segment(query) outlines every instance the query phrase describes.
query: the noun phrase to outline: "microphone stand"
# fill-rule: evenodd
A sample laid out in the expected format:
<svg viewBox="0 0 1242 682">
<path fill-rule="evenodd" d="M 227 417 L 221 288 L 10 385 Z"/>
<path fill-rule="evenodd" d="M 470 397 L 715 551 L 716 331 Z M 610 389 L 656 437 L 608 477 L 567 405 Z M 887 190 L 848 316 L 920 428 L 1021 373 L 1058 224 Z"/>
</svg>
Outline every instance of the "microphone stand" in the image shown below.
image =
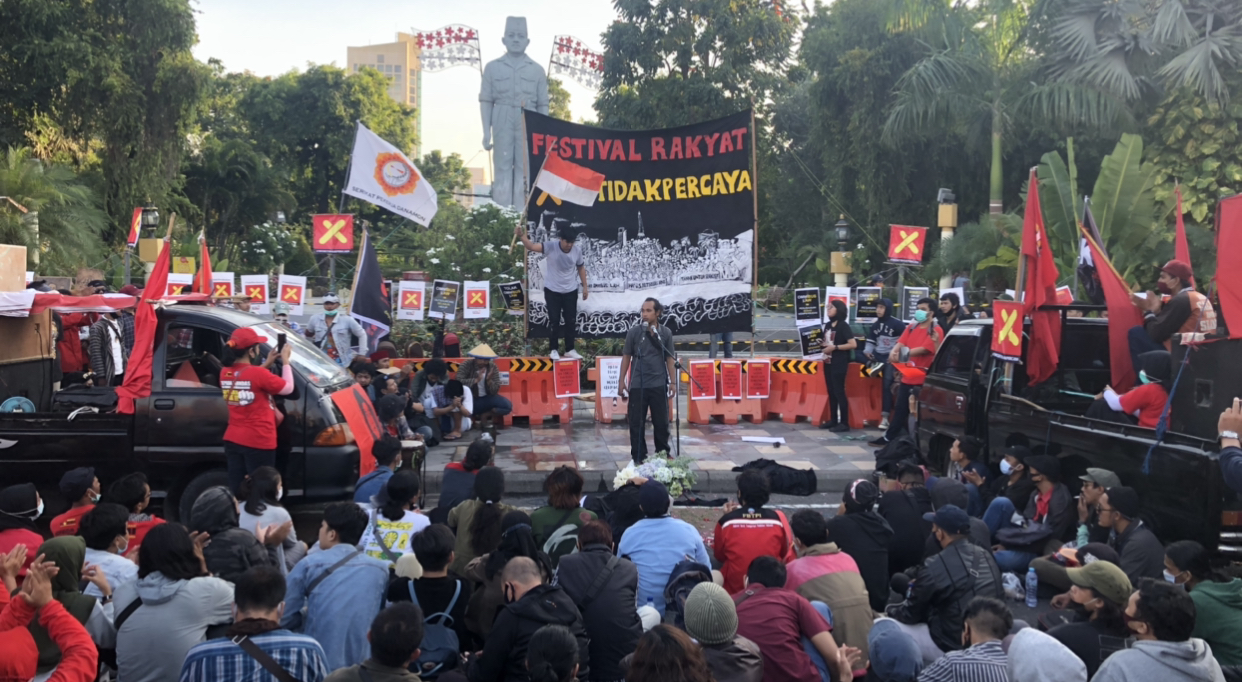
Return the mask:
<svg viewBox="0 0 1242 682">
<path fill-rule="evenodd" d="M 664 345 L 657 330 L 652 330 L 649 326 L 649 332 L 654 336 L 662 351 L 661 359 L 663 360 L 666 355 L 671 355 L 674 360 L 674 368 L 678 373 L 685 371 L 676 353 L 668 350 Z M 677 456 L 680 457 L 680 400 L 678 396 L 675 402 L 676 412 L 676 442 Z M 692 374 L 686 372 L 689 378 L 701 392 L 705 390 L 701 384 Z M 679 377 L 669 377 L 673 383 L 674 396 L 677 396 L 677 385 L 679 382 Z"/>
</svg>

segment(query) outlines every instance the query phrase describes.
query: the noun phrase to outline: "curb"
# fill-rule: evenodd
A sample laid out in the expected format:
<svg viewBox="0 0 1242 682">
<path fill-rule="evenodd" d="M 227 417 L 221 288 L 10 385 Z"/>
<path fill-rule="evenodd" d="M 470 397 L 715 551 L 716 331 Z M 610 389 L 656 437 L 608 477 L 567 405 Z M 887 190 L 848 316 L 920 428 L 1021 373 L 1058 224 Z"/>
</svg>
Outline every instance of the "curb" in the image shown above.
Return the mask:
<svg viewBox="0 0 1242 682">
<path fill-rule="evenodd" d="M 505 495 L 519 495 L 542 494 L 543 483 L 550 472 L 538 471 L 505 471 Z M 695 492 L 722 495 L 732 495 L 737 492 L 736 483 L 737 473 L 730 471 L 698 471 Z M 835 494 L 841 491 L 853 480 L 865 476 L 867 472 L 834 471 L 816 470 L 817 494 Z M 610 490 L 615 471 L 593 470 L 582 470 L 585 481 L 584 494 Z M 425 493 L 439 494 L 443 471 L 428 471 L 424 483 Z"/>
</svg>

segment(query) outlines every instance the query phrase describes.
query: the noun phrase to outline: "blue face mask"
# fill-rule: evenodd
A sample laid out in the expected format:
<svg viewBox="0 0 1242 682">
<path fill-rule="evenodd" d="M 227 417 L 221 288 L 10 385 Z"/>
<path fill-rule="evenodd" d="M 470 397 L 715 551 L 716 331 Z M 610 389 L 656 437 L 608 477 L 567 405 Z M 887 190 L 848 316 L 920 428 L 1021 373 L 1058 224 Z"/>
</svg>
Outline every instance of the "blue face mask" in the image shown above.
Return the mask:
<svg viewBox="0 0 1242 682">
<path fill-rule="evenodd" d="M 1139 375 L 1139 379 L 1142 384 L 1148 384 L 1152 382 L 1152 379 L 1150 379 L 1144 370 L 1140 370 Z"/>
<path fill-rule="evenodd" d="M 914 318 L 916 322 L 921 323 L 925 322 L 929 316 L 928 312 L 922 309 L 914 311 Z"/>
</svg>

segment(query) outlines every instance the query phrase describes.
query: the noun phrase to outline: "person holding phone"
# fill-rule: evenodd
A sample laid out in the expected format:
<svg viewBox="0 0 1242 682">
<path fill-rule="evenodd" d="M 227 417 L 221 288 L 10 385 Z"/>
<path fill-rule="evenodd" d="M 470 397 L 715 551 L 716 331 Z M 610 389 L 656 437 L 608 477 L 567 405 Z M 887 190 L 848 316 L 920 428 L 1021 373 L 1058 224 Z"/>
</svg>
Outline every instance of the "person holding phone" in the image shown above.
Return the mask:
<svg viewBox="0 0 1242 682">
<path fill-rule="evenodd" d="M 245 477 L 261 466 L 275 466 L 277 443 L 277 413 L 272 396 L 291 394 L 294 388 L 293 372 L 290 362 L 292 347 L 281 343 L 268 353 L 266 360 L 258 364 L 263 340 L 253 328 L 244 327 L 234 330 L 227 343 L 225 365 L 220 377 L 220 385 L 229 411 L 229 423 L 223 438 L 227 464 L 230 490 L 236 496 Z M 282 360 L 281 376 L 277 376 L 268 370 L 278 358 Z"/>
</svg>

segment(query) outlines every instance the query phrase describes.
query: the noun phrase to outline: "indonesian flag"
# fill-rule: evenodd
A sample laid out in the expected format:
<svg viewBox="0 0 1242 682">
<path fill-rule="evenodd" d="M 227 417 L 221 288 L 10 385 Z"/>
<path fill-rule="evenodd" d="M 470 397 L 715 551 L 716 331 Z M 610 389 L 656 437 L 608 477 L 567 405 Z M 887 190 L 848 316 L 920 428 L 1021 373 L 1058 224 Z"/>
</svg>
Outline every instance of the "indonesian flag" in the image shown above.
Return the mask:
<svg viewBox="0 0 1242 682">
<path fill-rule="evenodd" d="M 543 190 L 553 197 L 579 205 L 592 206 L 601 190 L 605 176 L 601 174 L 567 160 L 554 152 L 546 157 L 534 185 Z"/>
</svg>

